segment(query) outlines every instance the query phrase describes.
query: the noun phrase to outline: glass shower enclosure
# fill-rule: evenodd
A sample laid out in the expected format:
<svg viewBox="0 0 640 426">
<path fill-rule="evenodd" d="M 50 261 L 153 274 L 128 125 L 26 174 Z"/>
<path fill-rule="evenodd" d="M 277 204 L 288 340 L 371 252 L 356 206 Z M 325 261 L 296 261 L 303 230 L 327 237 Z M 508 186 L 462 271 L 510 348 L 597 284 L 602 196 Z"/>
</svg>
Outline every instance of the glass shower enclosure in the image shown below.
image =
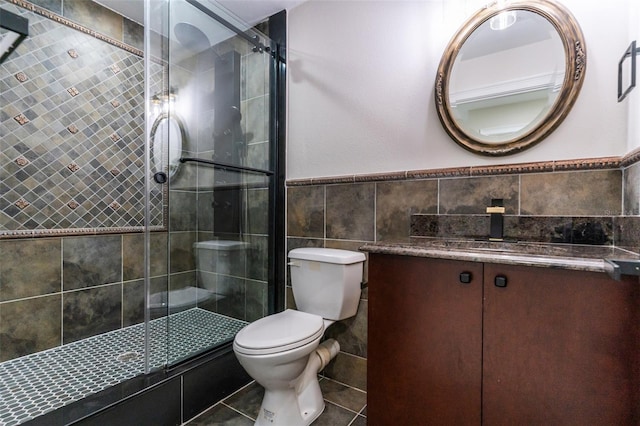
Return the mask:
<svg viewBox="0 0 640 426">
<path fill-rule="evenodd" d="M 0 66 L 0 424 L 65 424 L 83 418 L 184 371 L 192 363 L 229 350 L 235 334 L 248 323 L 276 311 L 282 297 L 284 260 L 282 147 L 278 125 L 283 90 L 280 46 L 269 39 L 267 22 L 251 28 L 210 0 L 145 0 L 145 23 L 133 32 L 137 47 L 91 27 L 102 18 L 91 14 L 107 12 L 92 3 L 86 23 L 68 18 L 52 1 L 0 0 L 0 8 L 29 20 L 29 35 Z"/>
<path fill-rule="evenodd" d="M 269 39 L 255 29 L 242 28 L 244 24 L 206 0 L 172 0 L 168 2 L 151 2 L 148 30 L 148 50 L 152 53 L 147 59 L 149 103 L 148 111 L 151 140 L 149 147 L 149 221 L 152 225 L 149 237 L 150 270 L 147 296 L 152 337 L 157 322 L 166 341 L 151 339 L 150 367 L 173 364 L 219 344 L 230 341 L 243 326 L 269 313 L 269 283 L 270 265 L 274 259 L 270 231 L 274 217 L 275 162 L 270 130 L 272 48 Z M 166 251 L 166 264 L 154 271 L 154 255 Z"/>
</svg>

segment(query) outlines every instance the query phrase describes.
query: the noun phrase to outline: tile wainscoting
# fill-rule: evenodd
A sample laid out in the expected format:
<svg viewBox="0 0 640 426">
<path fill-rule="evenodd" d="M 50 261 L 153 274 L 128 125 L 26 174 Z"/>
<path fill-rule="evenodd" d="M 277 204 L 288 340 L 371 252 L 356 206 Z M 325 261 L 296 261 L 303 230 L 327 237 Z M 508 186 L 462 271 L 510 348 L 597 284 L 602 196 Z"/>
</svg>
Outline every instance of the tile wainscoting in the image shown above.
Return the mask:
<svg viewBox="0 0 640 426">
<path fill-rule="evenodd" d="M 483 238 L 489 235 L 489 218 L 485 210 L 492 198 L 504 198 L 506 210 L 505 233 L 507 237 L 519 240 L 560 243 L 587 244 L 604 244 L 637 249 L 640 245 L 640 152 L 634 151 L 623 158 L 615 157 L 591 159 L 412 171 L 293 180 L 287 181 L 287 250 L 300 247 L 326 247 L 356 250 L 366 242 L 389 241 L 408 241 L 414 238 Z M 324 373 L 327 377 L 366 391 L 367 325 L 368 292 L 364 290 L 356 316 L 333 326 L 327 333 L 341 343 L 341 352 Z M 296 308 L 289 282 L 287 286 L 287 307 Z"/>
</svg>

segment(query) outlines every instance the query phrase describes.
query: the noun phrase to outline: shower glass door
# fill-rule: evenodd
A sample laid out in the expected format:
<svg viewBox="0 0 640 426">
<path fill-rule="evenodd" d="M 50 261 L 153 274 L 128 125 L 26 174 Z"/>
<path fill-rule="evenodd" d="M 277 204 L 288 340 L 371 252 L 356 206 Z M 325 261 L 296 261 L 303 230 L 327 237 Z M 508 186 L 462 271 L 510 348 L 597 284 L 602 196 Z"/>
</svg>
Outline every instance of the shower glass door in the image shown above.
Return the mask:
<svg viewBox="0 0 640 426">
<path fill-rule="evenodd" d="M 273 255 L 271 238 L 274 182 L 270 125 L 270 71 L 272 66 L 269 39 L 263 34 L 238 21 L 214 3 L 206 0 L 173 0 L 160 5 L 156 15 L 164 17 L 161 26 L 164 36 L 156 39 L 159 62 L 151 64 L 151 87 L 149 91 L 151 124 L 149 187 L 149 224 L 162 223 L 162 229 L 149 234 L 149 251 L 148 315 L 151 337 L 149 351 L 151 368 L 160 364 L 171 365 L 231 341 L 243 325 L 269 314 L 268 284 Z M 166 264 L 154 274 L 154 253 L 164 253 Z"/>
</svg>

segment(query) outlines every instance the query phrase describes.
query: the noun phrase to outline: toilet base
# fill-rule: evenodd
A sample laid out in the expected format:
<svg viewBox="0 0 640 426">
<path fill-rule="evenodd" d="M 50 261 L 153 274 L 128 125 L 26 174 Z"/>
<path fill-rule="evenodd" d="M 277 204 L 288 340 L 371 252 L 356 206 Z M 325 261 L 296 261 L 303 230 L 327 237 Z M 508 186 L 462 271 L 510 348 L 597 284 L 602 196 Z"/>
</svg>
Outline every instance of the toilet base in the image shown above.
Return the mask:
<svg viewBox="0 0 640 426">
<path fill-rule="evenodd" d="M 258 416 L 255 423 L 256 426 L 288 426 L 293 425 L 308 426 L 321 415 L 325 407 L 325 405 L 317 378 L 308 383 L 306 387 L 299 395 L 295 386 L 286 389 L 266 390 Z"/>
</svg>

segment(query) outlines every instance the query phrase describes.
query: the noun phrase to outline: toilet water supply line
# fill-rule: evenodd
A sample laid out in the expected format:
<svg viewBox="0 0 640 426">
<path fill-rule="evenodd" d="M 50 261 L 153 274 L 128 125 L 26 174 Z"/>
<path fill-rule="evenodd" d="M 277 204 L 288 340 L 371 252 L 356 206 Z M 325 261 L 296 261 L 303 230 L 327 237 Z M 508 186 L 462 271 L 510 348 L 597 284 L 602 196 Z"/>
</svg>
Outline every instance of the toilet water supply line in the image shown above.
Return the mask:
<svg viewBox="0 0 640 426">
<path fill-rule="evenodd" d="M 328 339 L 319 345 L 315 351 L 315 356 L 310 356 L 304 371 L 302 379 L 298 381 L 296 387 L 299 394 L 303 391 L 307 384 L 312 383 L 311 379 L 321 371 L 322 371 L 327 364 L 337 355 L 340 350 L 340 344 L 334 339 Z"/>
</svg>

